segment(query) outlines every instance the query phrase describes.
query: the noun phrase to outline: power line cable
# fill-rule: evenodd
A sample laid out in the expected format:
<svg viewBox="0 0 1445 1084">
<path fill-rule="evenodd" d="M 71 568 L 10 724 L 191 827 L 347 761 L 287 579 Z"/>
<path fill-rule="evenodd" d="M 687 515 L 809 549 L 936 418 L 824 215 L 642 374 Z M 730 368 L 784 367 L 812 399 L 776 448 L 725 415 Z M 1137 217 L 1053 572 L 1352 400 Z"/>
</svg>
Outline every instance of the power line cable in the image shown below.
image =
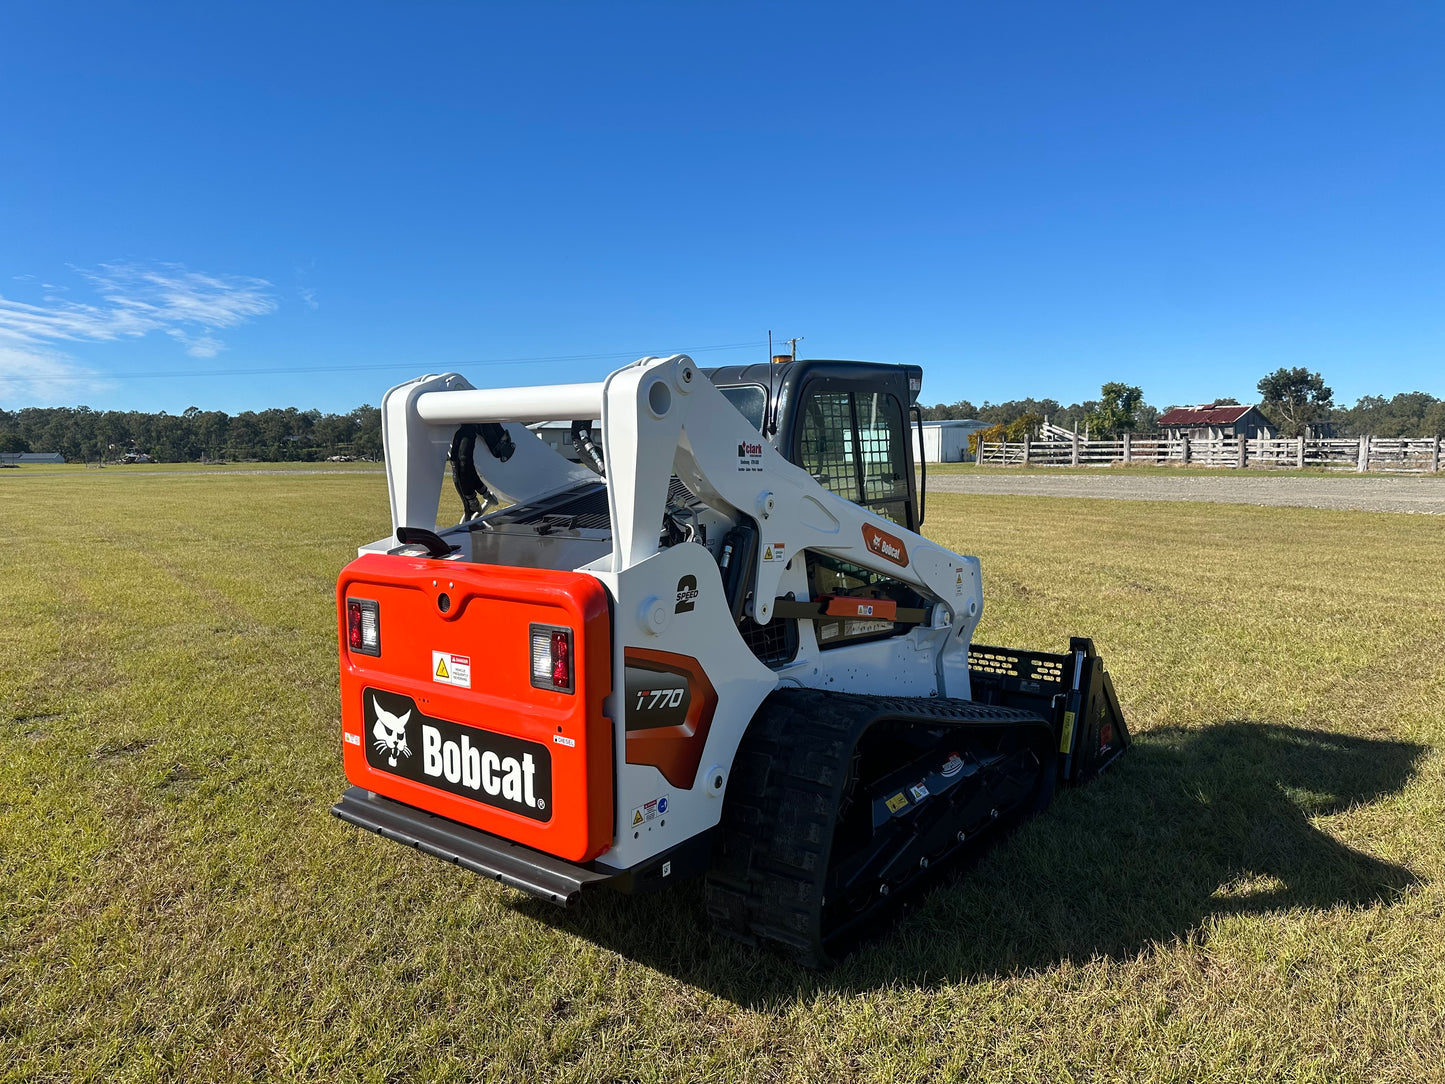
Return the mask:
<svg viewBox="0 0 1445 1084">
<path fill-rule="evenodd" d="M 411 371 L 436 367 L 410 360 L 384 363 L 328 366 L 290 366 L 203 370 L 197 369 L 129 372 L 95 372 L 95 376 L 113 380 L 132 380 L 187 377 L 199 378 L 273 375 L 299 375 L 325 373 L 339 373 L 404 369 Z M 446 371 L 523 364 L 553 364 L 571 362 L 635 359 L 647 355 L 647 351 L 618 351 L 605 353 L 485 359 L 449 363 L 441 368 Z M 734 350 L 754 349 L 763 343 L 758 341 L 686 348 L 678 352 L 690 354 Z"/>
</svg>

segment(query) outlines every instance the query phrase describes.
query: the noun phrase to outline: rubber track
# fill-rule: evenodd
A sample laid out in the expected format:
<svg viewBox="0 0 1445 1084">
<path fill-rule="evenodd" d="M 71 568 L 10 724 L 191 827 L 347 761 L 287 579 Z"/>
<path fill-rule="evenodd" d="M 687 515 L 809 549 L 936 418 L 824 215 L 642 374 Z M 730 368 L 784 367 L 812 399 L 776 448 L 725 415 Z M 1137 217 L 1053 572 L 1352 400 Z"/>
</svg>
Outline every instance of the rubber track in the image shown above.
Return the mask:
<svg viewBox="0 0 1445 1084">
<path fill-rule="evenodd" d="M 707 881 L 707 908 L 718 930 L 753 944 L 762 939 L 776 944 L 804 966 L 824 967 L 832 963 L 820 940 L 820 926 L 827 864 L 837 813 L 857 742 L 873 722 L 892 718 L 985 727 L 1015 724 L 1048 725 L 1035 712 L 949 699 L 887 697 L 784 688 L 771 694 L 754 718 L 736 756 L 728 785 L 719 840 Z"/>
</svg>

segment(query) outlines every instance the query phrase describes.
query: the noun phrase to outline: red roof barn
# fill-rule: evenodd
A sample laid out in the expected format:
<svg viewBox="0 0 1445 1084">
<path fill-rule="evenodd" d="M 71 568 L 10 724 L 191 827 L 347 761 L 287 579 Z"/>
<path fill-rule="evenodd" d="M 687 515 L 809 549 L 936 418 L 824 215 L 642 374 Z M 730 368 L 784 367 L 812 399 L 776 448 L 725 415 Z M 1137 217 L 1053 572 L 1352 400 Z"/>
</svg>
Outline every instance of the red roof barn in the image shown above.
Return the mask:
<svg viewBox="0 0 1445 1084">
<path fill-rule="evenodd" d="M 1171 438 L 1188 437 L 1192 439 L 1231 439 L 1241 435 L 1249 439 L 1272 438 L 1277 435 L 1276 429 L 1257 407 L 1236 405 L 1220 406 L 1210 403 L 1194 407 L 1175 407 L 1160 416 L 1157 423 L 1160 430 Z"/>
</svg>

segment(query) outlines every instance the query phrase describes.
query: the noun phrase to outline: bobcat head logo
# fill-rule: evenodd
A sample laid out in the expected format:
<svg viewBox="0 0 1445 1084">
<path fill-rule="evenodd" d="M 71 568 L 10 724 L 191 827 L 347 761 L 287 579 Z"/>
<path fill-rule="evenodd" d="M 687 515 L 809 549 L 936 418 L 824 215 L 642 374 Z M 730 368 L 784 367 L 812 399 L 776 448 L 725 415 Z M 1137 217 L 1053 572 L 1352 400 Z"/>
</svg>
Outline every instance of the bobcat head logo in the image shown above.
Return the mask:
<svg viewBox="0 0 1445 1084">
<path fill-rule="evenodd" d="M 405 728 L 411 714 L 411 710 L 400 716 L 390 713 L 381 707 L 374 696 L 373 705 L 377 718 L 373 730 L 376 750 L 389 754 L 388 765 L 396 768 L 398 755 L 410 757 L 411 751 L 406 742 Z"/>
</svg>

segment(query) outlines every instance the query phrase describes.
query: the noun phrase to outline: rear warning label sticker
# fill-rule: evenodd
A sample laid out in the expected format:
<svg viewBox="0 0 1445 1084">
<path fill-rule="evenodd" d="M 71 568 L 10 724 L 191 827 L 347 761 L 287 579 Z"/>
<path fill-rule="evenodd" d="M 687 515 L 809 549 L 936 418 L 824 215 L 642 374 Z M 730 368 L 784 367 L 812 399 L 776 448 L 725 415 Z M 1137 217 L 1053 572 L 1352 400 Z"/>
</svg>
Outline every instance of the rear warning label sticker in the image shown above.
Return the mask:
<svg viewBox="0 0 1445 1084">
<path fill-rule="evenodd" d="M 631 827 L 638 827 L 665 815 L 669 807 L 669 801 L 667 796 L 663 796 L 645 803 L 643 806 L 632 809 Z"/>
<path fill-rule="evenodd" d="M 550 750 L 544 745 L 423 715 L 412 699 L 401 695 L 368 689 L 363 693 L 365 729 L 369 739 L 363 746 L 369 767 L 540 821 L 551 819 L 552 778 Z"/>
<path fill-rule="evenodd" d="M 471 688 L 470 673 L 471 657 L 447 652 L 432 651 L 432 679 L 436 682 L 464 688 Z"/>
</svg>

